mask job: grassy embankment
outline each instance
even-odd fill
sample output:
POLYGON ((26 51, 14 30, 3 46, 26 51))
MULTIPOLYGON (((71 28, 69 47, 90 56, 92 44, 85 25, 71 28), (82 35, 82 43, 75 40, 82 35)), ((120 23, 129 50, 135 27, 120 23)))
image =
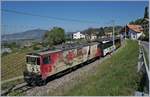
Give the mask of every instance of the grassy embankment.
POLYGON ((137 41, 127 40, 127 42, 126 46, 121 49, 110 58, 106 60, 98 66, 98 67, 94 74, 89 74, 87 78, 83 81, 68 91, 63 94, 66 95, 99 95, 104 96, 109 95, 113 96, 114 95, 133 95, 134 91, 138 88, 137 83, 139 80, 138 74, 137 73, 137 69, 138 55, 139 47, 137 41))

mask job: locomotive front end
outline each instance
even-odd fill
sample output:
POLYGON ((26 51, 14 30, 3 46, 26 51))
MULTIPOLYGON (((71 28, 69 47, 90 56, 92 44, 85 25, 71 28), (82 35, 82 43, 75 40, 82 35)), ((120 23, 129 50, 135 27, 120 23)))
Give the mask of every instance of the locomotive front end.
POLYGON ((27 54, 26 57, 26 70, 24 72, 24 80, 30 85, 37 85, 38 82, 39 84, 42 79, 41 78, 40 63, 40 56, 39 55, 31 54, 27 54))

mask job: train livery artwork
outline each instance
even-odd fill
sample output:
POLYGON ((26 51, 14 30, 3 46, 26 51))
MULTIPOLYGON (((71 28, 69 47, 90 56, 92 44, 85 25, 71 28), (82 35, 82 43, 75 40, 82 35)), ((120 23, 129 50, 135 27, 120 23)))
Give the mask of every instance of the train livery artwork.
POLYGON ((120 40, 115 40, 115 46, 113 46, 112 41, 106 42, 95 42, 86 44, 78 45, 73 47, 67 48, 58 48, 54 50, 46 50, 30 53, 29 52, 26 56, 26 65, 27 69, 24 72, 24 78, 27 83, 31 85, 42 85, 46 83, 46 79, 50 76, 73 67, 77 65, 88 61, 97 58, 101 58, 99 57, 105 56, 109 53, 111 53, 114 48, 117 49, 120 45, 120 40))

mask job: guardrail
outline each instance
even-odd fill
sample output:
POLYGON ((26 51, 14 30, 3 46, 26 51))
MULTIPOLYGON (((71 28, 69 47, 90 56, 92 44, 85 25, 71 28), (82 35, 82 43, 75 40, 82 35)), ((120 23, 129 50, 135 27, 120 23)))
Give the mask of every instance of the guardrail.
POLYGON ((146 72, 148 79, 149 82, 150 80, 150 74, 148 66, 150 64, 147 64, 145 52, 144 54, 144 47, 140 45, 140 53, 139 57, 141 62, 140 62, 142 66, 143 64, 146 70, 146 72))
POLYGON ((144 82, 142 82, 146 85, 144 87, 147 89, 140 92, 141 91, 138 91, 134 94, 137 96, 145 96, 143 95, 147 96, 148 94, 145 93, 149 93, 149 86, 150 78, 150 74, 148 66, 149 64, 147 62, 146 57, 148 56, 145 55, 144 48, 141 44, 140 40, 139 43, 139 59, 138 57, 139 61, 138 59, 138 65, 137 72, 144 74, 145 75, 141 75, 146 77, 146 78, 144 82))
POLYGON ((147 64, 145 52, 144 54, 144 48, 142 46, 142 52, 144 61, 144 65, 146 69, 146 72, 148 76, 148 80, 150 81, 150 74, 148 66, 150 64, 147 64))
MULTIPOLYGON (((141 67, 143 64, 146 70, 146 72, 148 76, 148 80, 150 81, 150 74, 148 66, 150 64, 147 63, 146 56, 144 51, 144 47, 142 45, 140 40, 139 43, 139 52, 140 50, 139 55, 139 60, 138 65, 141 65, 137 67, 140 67, 141 67)), ((139 70, 140 68, 137 69, 139 70)))

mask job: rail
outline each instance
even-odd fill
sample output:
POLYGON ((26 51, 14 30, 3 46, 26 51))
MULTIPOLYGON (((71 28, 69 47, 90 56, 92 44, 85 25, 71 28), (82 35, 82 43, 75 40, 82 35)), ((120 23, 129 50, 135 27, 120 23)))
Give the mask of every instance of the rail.
POLYGON ((17 77, 12 78, 2 81, 1 80, 1 85, 6 83, 20 79, 23 79, 23 76, 19 76, 17 77))

